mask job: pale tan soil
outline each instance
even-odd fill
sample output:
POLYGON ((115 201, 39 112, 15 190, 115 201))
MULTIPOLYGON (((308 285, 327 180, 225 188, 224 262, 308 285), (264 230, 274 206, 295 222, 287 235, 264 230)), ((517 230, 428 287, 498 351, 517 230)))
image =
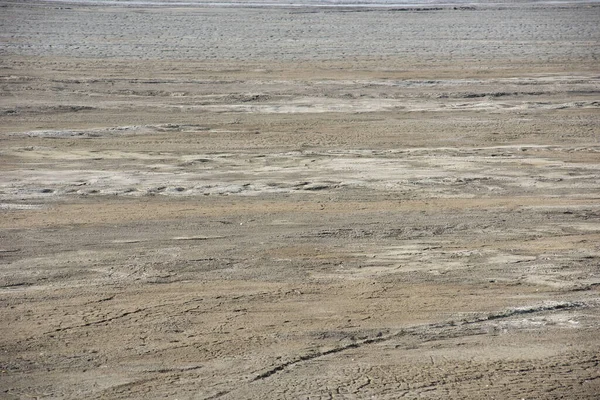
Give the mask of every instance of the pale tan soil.
POLYGON ((600 391, 600 96, 600 8, 596 6, 543 6, 421 12, 190 8, 168 9, 111 8, 1 1, 0 140, 0 398, 109 399, 423 398, 428 399, 595 399, 600 391))

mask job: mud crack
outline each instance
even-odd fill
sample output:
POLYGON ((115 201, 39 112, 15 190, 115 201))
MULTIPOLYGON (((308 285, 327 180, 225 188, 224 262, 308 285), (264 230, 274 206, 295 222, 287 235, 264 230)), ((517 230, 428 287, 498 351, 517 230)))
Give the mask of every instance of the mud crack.
POLYGON ((489 314, 470 320, 463 320, 459 322, 452 321, 441 323, 426 324, 409 327, 387 335, 382 335, 365 339, 324 351, 319 351, 307 354, 277 365, 254 377, 250 382, 254 382, 266 379, 294 365, 309 361, 348 350, 362 347, 368 345, 388 341, 399 337, 418 333, 428 329, 434 329, 455 328, 458 326, 466 326, 492 320, 503 319, 518 315, 537 313, 547 311, 566 310, 584 307, 587 303, 579 302, 561 302, 557 303, 547 304, 533 306, 513 308, 499 312, 489 314))
POLYGON ((56 332, 61 332, 74 329, 96 325, 107 323, 115 320, 123 318, 130 315, 142 312, 147 310, 147 308, 139 308, 141 309, 136 309, 132 311, 125 312, 118 315, 112 317, 99 320, 93 321, 83 324, 61 328, 57 328, 52 331, 44 333, 46 334, 56 332))

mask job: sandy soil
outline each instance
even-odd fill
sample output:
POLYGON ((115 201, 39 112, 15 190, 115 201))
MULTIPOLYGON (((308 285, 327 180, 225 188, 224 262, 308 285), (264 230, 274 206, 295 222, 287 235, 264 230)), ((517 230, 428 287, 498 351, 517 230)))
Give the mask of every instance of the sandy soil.
POLYGON ((0 1, 0 28, 0 398, 97 399, 296 399, 300 398, 593 399, 600 393, 600 6, 592 4, 524 5, 427 10, 113 7, 38 2, 0 1))

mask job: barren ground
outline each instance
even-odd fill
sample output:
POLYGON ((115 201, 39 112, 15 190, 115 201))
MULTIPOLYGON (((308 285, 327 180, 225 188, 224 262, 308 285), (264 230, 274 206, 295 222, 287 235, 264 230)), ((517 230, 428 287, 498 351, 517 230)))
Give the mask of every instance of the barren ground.
POLYGON ((591 4, 394 10, 293 8, 113 7, 0 0, 0 398, 97 399, 265 399, 296 398, 594 399, 600 392, 600 6, 591 4))

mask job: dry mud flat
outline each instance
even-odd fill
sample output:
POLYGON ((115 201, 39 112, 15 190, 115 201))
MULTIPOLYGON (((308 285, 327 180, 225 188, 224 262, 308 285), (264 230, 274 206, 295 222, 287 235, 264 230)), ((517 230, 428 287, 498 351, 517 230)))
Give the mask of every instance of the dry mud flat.
POLYGON ((0 122, 0 398, 142 399, 389 398, 595 399, 600 391, 600 141, 599 8, 593 5, 484 7, 472 9, 406 10, 175 8, 90 7, 74 4, 4 1, 1 8, 0 122))

